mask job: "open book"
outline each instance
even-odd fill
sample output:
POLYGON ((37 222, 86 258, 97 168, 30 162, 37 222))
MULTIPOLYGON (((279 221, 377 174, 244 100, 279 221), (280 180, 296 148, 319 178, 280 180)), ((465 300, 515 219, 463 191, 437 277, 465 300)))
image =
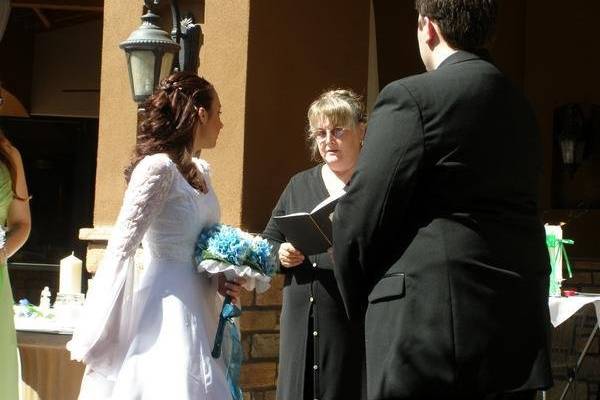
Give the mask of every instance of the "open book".
POLYGON ((332 246, 332 225, 331 216, 339 199, 346 193, 344 191, 327 198, 316 206, 312 211, 297 213, 274 217, 275 222, 288 241, 305 255, 312 255, 322 253, 332 246))

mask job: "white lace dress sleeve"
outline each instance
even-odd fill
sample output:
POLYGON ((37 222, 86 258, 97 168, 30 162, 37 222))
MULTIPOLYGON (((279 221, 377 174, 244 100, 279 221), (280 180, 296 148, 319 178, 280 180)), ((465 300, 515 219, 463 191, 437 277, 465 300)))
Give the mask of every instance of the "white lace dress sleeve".
POLYGON ((133 280, 133 258, 145 232, 163 208, 177 171, 175 166, 166 156, 154 155, 143 158, 133 171, 116 224, 104 257, 88 293, 81 318, 71 340, 67 346, 73 359, 84 362, 89 368, 101 373, 109 379, 116 374, 130 343, 133 328, 130 316, 135 305, 132 298, 133 280))

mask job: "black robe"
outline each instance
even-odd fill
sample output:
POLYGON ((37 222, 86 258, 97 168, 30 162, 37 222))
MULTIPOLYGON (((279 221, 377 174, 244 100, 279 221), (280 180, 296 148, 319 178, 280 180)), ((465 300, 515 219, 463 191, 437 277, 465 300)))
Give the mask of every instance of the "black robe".
MULTIPOLYGON (((331 259, 327 252, 307 257, 301 265, 291 268, 281 268, 281 273, 285 274, 282 311, 280 321, 280 348, 277 399, 284 400, 317 399, 321 400, 360 399, 363 392, 364 338, 362 322, 350 323, 346 315, 333 272, 331 259)), ((272 216, 312 210, 316 205, 329 196, 321 175, 321 165, 296 174, 289 182, 273 211, 272 216)), ((275 246, 275 252, 285 238, 271 217, 263 233, 275 246)))

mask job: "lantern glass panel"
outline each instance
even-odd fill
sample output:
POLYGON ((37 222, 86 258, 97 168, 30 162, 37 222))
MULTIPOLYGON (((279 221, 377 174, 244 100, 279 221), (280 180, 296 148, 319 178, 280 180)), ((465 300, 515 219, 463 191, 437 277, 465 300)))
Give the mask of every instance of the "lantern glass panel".
POLYGON ((576 142, 573 138, 567 137, 568 138, 563 138, 560 142, 563 163, 567 165, 571 165, 575 163, 576 142))
POLYGON ((173 62, 174 58, 174 54, 172 53, 166 52, 168 53, 164 53, 161 64, 160 76, 159 77, 159 82, 170 75, 172 70, 173 62))
POLYGON ((132 79, 133 89, 135 96, 148 96, 153 93, 156 83, 154 80, 155 75, 154 71, 155 65, 155 55, 153 51, 149 50, 136 50, 130 52, 130 64, 132 79))

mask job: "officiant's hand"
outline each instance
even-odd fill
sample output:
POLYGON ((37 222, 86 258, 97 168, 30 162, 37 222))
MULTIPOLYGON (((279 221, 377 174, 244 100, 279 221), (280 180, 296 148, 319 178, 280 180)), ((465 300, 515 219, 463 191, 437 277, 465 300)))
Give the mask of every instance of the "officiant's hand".
POLYGON ((231 296, 233 304, 239 304, 241 293, 242 286, 241 285, 245 283, 245 279, 241 278, 236 278, 233 280, 227 280, 224 274, 218 274, 218 291, 221 295, 226 296, 231 296))
POLYGON ((294 267, 299 265, 305 260, 305 256, 290 243, 287 242, 280 245, 278 253, 279 260, 282 266, 288 268, 294 267))

